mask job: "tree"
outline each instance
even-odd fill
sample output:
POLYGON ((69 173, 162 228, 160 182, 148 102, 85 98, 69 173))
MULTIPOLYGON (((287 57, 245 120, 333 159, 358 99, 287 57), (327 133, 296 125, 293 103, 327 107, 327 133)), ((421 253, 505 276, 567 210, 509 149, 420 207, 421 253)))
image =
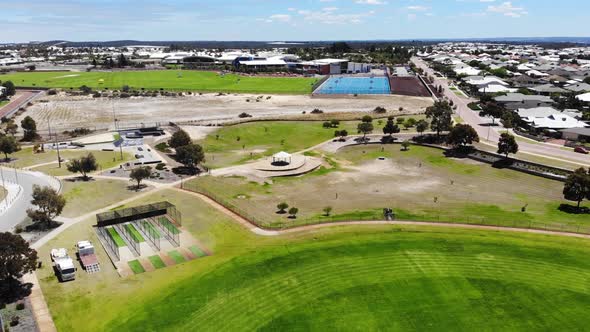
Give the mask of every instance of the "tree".
POLYGON ((504 127, 507 128, 513 128, 517 125, 520 118, 516 113, 517 112, 506 110, 503 114, 501 118, 501 122, 504 127))
POLYGON ((0 152, 5 154, 5 159, 8 163, 9 159, 8 155, 18 151, 20 150, 20 147, 18 143, 15 138, 16 137, 10 136, 4 136, 0 137, 0 152))
POLYGON ((382 114, 387 112, 387 111, 384 107, 380 106, 377 106, 374 110, 375 113, 382 114))
POLYGON ((451 107, 447 101, 436 101, 434 105, 427 108, 425 113, 427 118, 432 120, 430 125, 432 130, 436 131, 438 137, 440 136, 440 132, 450 130, 452 125, 452 116, 453 112, 451 107))
POLYGON ((498 149, 497 153, 502 154, 504 154, 507 158, 510 153, 514 154, 518 152, 518 145, 516 141, 514 136, 508 133, 502 133, 498 143, 498 149))
POLYGON ((10 294, 14 291, 13 287, 20 284, 19 280, 22 276, 35 270, 36 269, 38 256, 36 251, 30 248, 28 242, 19 235, 13 234, 9 232, 2 232, 0 235, 0 299, 6 299, 10 298, 10 294))
POLYGON ((373 124, 372 123, 373 120, 371 116, 366 115, 361 119, 361 123, 357 125, 357 129, 359 133, 363 133, 363 140, 365 139, 367 134, 372 132, 374 128, 373 124))
POLYGON ((118 57, 117 60, 118 66, 122 68, 123 67, 125 67, 129 65, 129 62, 125 56, 125 55, 121 53, 118 57))
POLYGON ((288 212, 289 215, 291 216, 289 217, 295 219, 297 214, 299 210, 299 209, 295 207, 291 207, 288 212))
POLYGON ((37 138, 38 137, 36 123, 30 116, 26 116, 21 122, 21 128, 22 128, 24 132, 24 136, 23 140, 27 141, 31 141, 37 138))
POLYGON ((140 186, 142 180, 149 178, 151 176, 152 172, 150 167, 137 167, 139 168, 134 168, 130 173, 130 179, 136 181, 137 183, 137 190, 139 190, 140 186))
POLYGON ((277 207, 280 210, 277 212, 283 214, 287 211, 285 211, 289 206, 286 202, 282 202, 278 204, 277 207))
POLYGON ((53 220, 56 217, 61 213, 66 203, 66 199, 51 187, 41 187, 37 185, 33 185, 33 199, 31 203, 36 206, 36 209, 27 209, 27 215, 35 222, 44 223, 46 227, 50 227, 53 220))
POLYGON ((332 128, 332 124, 328 121, 324 121, 326 122, 323 122, 322 126, 324 127, 322 128, 332 128))
POLYGON ((415 126, 417 121, 416 120, 415 118, 409 118, 404 122, 404 126, 407 128, 415 126))
POLYGON ((403 150, 403 151, 407 151, 411 145, 410 141, 409 140, 405 140, 401 143, 403 150))
POLYGON ((186 131, 182 130, 179 130, 172 135, 168 143, 169 146, 173 148, 177 148, 179 147, 188 145, 192 143, 192 141, 189 135, 186 131))
POLYGON ((491 117, 493 121, 493 124, 495 124, 495 119, 498 118, 502 118, 503 115, 505 110, 502 106, 494 102, 489 102, 487 103, 482 105, 482 109, 479 113, 480 116, 484 116, 491 117))
POLYGON ((388 119, 385 126, 384 125, 383 132, 384 134, 388 134, 390 136, 395 133, 399 133, 401 131, 400 130, 399 126, 394 123, 394 121, 393 117, 388 117, 388 119))
POLYGON ((330 120, 331 127, 335 128, 339 127, 340 123, 340 121, 339 120, 333 119, 334 120, 330 120))
POLYGON ((324 215, 326 216, 330 216, 331 213, 333 209, 331 206, 327 206, 323 208, 324 215))
POLYGON ((5 135, 8 135, 15 136, 16 133, 18 129, 18 126, 11 117, 11 119, 4 117, 0 120, 0 127, 5 135))
POLYGON ((201 146, 197 144, 189 144, 187 145, 181 146, 176 149, 176 159, 183 164, 189 168, 194 169, 195 165, 200 164, 205 158, 204 152, 201 146))
POLYGON ((6 81, 2 83, 2 86, 6 88, 5 93, 6 96, 11 96, 15 95, 16 91, 16 88, 13 82, 11 81, 6 81))
POLYGON ((422 119, 416 123, 416 129, 419 134, 421 134, 427 129, 428 129, 429 124, 426 120, 422 119))
POLYGON ((468 124, 456 124, 451 130, 447 138, 448 143, 453 146, 456 147, 470 145, 474 142, 479 142, 479 137, 476 131, 473 127, 468 124))
POLYGON ((565 182, 563 192, 564 198, 568 200, 577 202, 577 207, 579 211, 581 201, 582 202, 585 199, 590 199, 590 168, 587 172, 583 167, 574 171, 574 173, 570 174, 565 182))
POLYGON ((87 174, 94 171, 98 170, 98 165, 94 156, 91 152, 86 155, 76 159, 72 159, 66 166, 68 171, 74 173, 81 173, 84 181, 87 181, 89 178, 87 174))
POLYGON ((337 130, 336 129, 334 137, 340 137, 340 141, 344 141, 345 139, 348 135, 348 131, 344 129, 342 130, 337 130))

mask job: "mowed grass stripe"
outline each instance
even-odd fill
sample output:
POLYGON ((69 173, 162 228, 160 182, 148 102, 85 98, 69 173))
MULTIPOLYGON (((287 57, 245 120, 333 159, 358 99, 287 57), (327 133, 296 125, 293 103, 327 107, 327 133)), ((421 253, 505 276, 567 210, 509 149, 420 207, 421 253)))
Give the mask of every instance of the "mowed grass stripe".
POLYGON ((176 250, 174 250, 169 252, 168 251, 168 255, 178 264, 179 263, 185 262, 186 260, 183 255, 176 250))
POLYGON ((159 71, 132 71, 110 72, 81 72, 71 73, 67 72, 51 73, 15 73, 3 75, 3 81, 10 80, 18 87, 78 88, 83 85, 96 89, 121 89, 125 84, 132 89, 161 90, 220 92, 255 93, 300 94, 306 94, 311 93, 311 88, 317 79, 299 77, 295 78, 243 76, 228 74, 222 76, 215 72, 166 70, 159 71))
POLYGON ((189 247, 190 251, 197 257, 202 257, 207 256, 207 253, 202 250, 201 248, 196 245, 192 245, 194 246, 189 247))
POLYGON ((138 260, 131 260, 133 261, 128 261, 128 264, 134 274, 138 274, 146 272, 145 271, 145 269, 138 260))
POLYGON ((148 257, 149 260, 156 269, 158 269, 166 267, 165 263, 162 261, 161 257, 157 255, 153 255, 148 257))
MULTIPOLYGON (((296 276, 303 275, 314 275, 313 279, 305 283, 301 283, 294 287, 283 289, 274 286, 281 284, 280 279, 288 279, 287 275, 279 278, 265 281, 262 285, 255 285, 247 286, 248 290, 222 298, 221 302, 228 302, 232 304, 225 304, 231 306, 242 298, 256 297, 255 293, 264 293, 270 299, 275 299, 277 308, 280 313, 280 298, 288 299, 312 296, 321 292, 317 286, 329 289, 341 283, 345 284, 358 277, 362 279, 369 275, 376 277, 374 283, 378 284, 387 280, 404 280, 420 278, 427 272, 440 277, 461 277, 467 271, 475 271, 478 267, 464 262, 444 264, 450 268, 446 271, 440 271, 441 264, 432 264, 431 260, 414 259, 410 264, 398 264, 397 260, 372 260, 366 261, 362 258, 352 259, 337 262, 335 267, 344 266, 345 268, 325 273, 327 269, 322 266, 295 272, 296 276)), ((474 278, 491 279, 500 278, 504 275, 511 280, 509 271, 514 269, 514 264, 496 264, 492 262, 491 266, 487 267, 481 274, 477 273, 472 274, 474 278)), ((543 271, 533 272, 526 276, 522 276, 522 280, 528 282, 542 280, 547 271, 555 271, 556 265, 543 271)), ((256 311, 269 311, 265 307, 269 303, 253 303, 249 309, 256 311)), ((526 262, 516 261, 518 265, 528 265, 527 269, 534 270, 537 265, 526 262)), ((216 313, 213 312, 198 319, 216 319, 216 313)), ((566 278, 559 278, 560 286, 567 286, 570 280, 566 278)), ((224 314, 223 322, 217 322, 222 324, 231 322, 232 318, 224 314)), ((581 277, 579 286, 583 286, 588 276, 587 272, 585 277, 581 277)), ((390 258, 402 258, 402 256, 393 256, 390 258)), ((572 273, 575 277, 577 271, 572 273)), ((222 326, 226 328, 232 326, 222 326)), ((521 280, 513 280, 517 282, 521 280)))
POLYGON ((124 226, 131 235, 132 238, 138 242, 143 242, 145 241, 143 237, 135 227, 131 224, 125 224, 125 226, 124 226))
POLYGON ((124 247, 127 245, 126 244, 121 236, 117 231, 116 229, 112 227, 108 227, 107 229, 110 236, 118 247, 124 247))
MULTIPOLYGON (((537 296, 543 296, 541 289, 546 289, 548 295, 552 296, 558 292, 577 292, 584 299, 588 298, 587 282, 590 272, 565 262, 560 264, 543 261, 543 257, 511 257, 505 249, 489 248, 491 255, 465 254, 463 246, 459 252, 446 253, 432 250, 397 250, 393 239, 391 248, 384 252, 383 246, 373 245, 360 246, 356 243, 335 247, 325 246, 322 250, 292 251, 287 255, 282 249, 276 255, 244 265, 248 258, 237 258, 223 268, 193 282, 199 285, 199 291, 189 300, 180 291, 170 296, 184 298, 181 307, 191 309, 191 315, 181 325, 165 328, 166 324, 175 324, 170 321, 158 323, 165 329, 185 329, 199 321, 202 329, 241 330, 256 329, 293 310, 321 298, 328 298, 337 293, 349 294, 347 290, 357 287, 365 288, 394 283, 403 285, 408 281, 424 279, 433 284, 432 293, 449 308, 436 308, 449 317, 439 325, 453 327, 451 323, 467 319, 469 311, 450 313, 455 309, 466 310, 475 304, 467 302, 460 305, 449 300, 464 296, 449 286, 455 284, 474 285, 476 298, 488 301, 485 306, 492 305, 491 301, 500 306, 505 300, 502 293, 494 294, 497 299, 484 298, 488 281, 495 287, 523 287, 537 296), (447 282, 438 282, 443 277, 447 282), (445 298, 444 292, 451 292, 445 298)), ((429 297, 430 289, 420 289, 416 296, 397 301, 405 306, 420 306, 415 300, 429 297)), ((387 291, 383 296, 397 298, 395 287, 387 291)), ((361 310, 360 317, 370 317, 376 312, 361 310)), ((482 309, 478 307, 481 315, 475 323, 485 322, 482 309)), ((384 310, 389 316, 396 310, 384 310)), ((317 309, 313 313, 321 316, 321 310, 317 309)), ((554 301, 550 297, 542 301, 554 301)), ((556 313, 549 318, 557 319, 556 313)), ((187 286, 178 286, 185 291, 187 286)), ((461 292, 470 291, 464 287, 461 292)), ((508 317, 514 321, 517 317, 508 317)))

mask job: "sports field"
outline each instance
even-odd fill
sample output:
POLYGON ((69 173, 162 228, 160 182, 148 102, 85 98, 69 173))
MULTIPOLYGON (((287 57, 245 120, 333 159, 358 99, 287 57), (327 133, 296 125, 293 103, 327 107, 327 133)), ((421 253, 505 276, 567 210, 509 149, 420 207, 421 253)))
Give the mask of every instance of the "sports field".
POLYGON ((313 93, 320 94, 346 94, 350 95, 355 94, 390 94, 391 92, 388 77, 331 77, 326 81, 313 93))
MULTIPOLYGON (((590 305, 590 269, 588 240, 562 237, 416 226, 346 226, 271 237, 256 236, 189 194, 168 190, 140 200, 138 204, 167 199, 183 212, 183 224, 200 240, 205 241, 217 254, 164 269, 120 279, 109 264, 103 264, 104 270, 94 275, 80 274, 74 283, 57 283, 48 263, 44 265, 38 275, 51 312, 60 331, 185 331, 196 328, 205 331, 299 330, 312 331, 339 330, 343 331, 362 330, 421 331, 425 330, 460 331, 488 330, 517 331, 584 330, 590 323, 587 309, 590 305)), ((91 233, 94 219, 70 227, 40 250, 40 257, 48 257, 49 250, 91 233)), ((100 247, 97 253, 102 260, 107 258, 100 247)))
POLYGON ((215 72, 164 70, 159 71, 131 71, 109 72, 49 72, 15 73, 0 76, 0 80, 4 81, 11 80, 18 87, 44 87, 51 88, 76 89, 83 85, 96 89, 120 89, 126 85, 135 90, 160 90, 214 92, 245 93, 294 94, 306 94, 311 93, 312 86, 318 80, 311 78, 257 77, 241 76, 231 74, 221 75, 215 72))

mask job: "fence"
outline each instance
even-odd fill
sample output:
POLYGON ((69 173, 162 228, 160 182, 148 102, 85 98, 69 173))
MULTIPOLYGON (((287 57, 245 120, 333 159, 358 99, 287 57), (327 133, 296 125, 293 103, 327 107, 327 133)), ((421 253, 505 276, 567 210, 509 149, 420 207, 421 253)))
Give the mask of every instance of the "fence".
POLYGON ((160 245, 160 235, 157 231, 152 225, 152 224, 147 221, 142 219, 143 220, 140 220, 134 221, 134 224, 138 230, 140 230, 143 234, 145 238, 147 238, 150 243, 158 250, 160 250, 161 246, 160 245))
POLYGON ((160 216, 156 217, 150 218, 152 224, 159 228, 167 239, 172 245, 177 247, 180 246, 179 231, 166 216, 160 216))
POLYGON ((114 226, 115 230, 122 235, 132 252, 135 256, 139 256, 141 255, 140 251, 140 247, 139 240, 128 228, 128 224, 115 224, 114 226))
POLYGON ((114 261, 119 261, 120 259, 119 248, 112 237, 108 234, 108 230, 104 227, 97 227, 97 231, 99 235, 98 237, 105 248, 106 250, 114 261))
POLYGON ((19 198, 23 191, 22 187, 18 184, 5 181, 4 183, 4 187, 7 192, 6 196, 0 201, 0 216, 2 216, 18 198, 19 198))
POLYGON ((330 78, 330 75, 326 75, 321 79, 313 84, 312 89, 312 94, 314 93, 316 89, 317 89, 326 81, 330 78))
MULTIPOLYGON (((578 224, 549 223, 535 222, 528 220, 506 220, 502 218, 493 218, 459 215, 443 215, 438 213, 426 214, 417 214, 405 215, 397 212, 394 207, 394 220, 399 220, 419 222, 429 222, 472 225, 476 225, 549 231, 561 232, 590 235, 590 225, 578 224)), ((232 203, 207 190, 189 182, 183 185, 183 189, 199 193, 206 196, 230 210, 247 221, 261 228, 273 230, 278 229, 279 230, 309 225, 341 222, 384 221, 386 220, 381 210, 368 211, 361 215, 356 215, 353 217, 345 215, 341 216, 331 216, 301 220, 297 219, 296 223, 263 221, 252 216, 232 203)))

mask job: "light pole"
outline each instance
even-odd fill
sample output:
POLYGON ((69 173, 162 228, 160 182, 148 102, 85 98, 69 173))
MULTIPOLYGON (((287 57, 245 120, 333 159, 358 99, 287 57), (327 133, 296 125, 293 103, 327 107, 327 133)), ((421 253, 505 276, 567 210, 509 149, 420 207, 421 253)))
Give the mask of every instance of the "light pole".
POLYGON ((119 140, 120 156, 120 160, 123 160, 123 156, 122 147, 123 139, 121 135, 121 133, 117 124, 117 121, 114 103, 114 99, 112 99, 112 107, 114 123, 115 129, 117 132, 119 136, 119 140))
MULTIPOLYGON (((57 135, 56 133, 54 143, 56 147, 58 162, 58 168, 61 168, 61 160, 59 147, 59 143, 57 140, 57 135)), ((48 125, 49 137, 49 141, 51 141, 51 132, 50 123, 50 119, 48 119, 48 125)))

